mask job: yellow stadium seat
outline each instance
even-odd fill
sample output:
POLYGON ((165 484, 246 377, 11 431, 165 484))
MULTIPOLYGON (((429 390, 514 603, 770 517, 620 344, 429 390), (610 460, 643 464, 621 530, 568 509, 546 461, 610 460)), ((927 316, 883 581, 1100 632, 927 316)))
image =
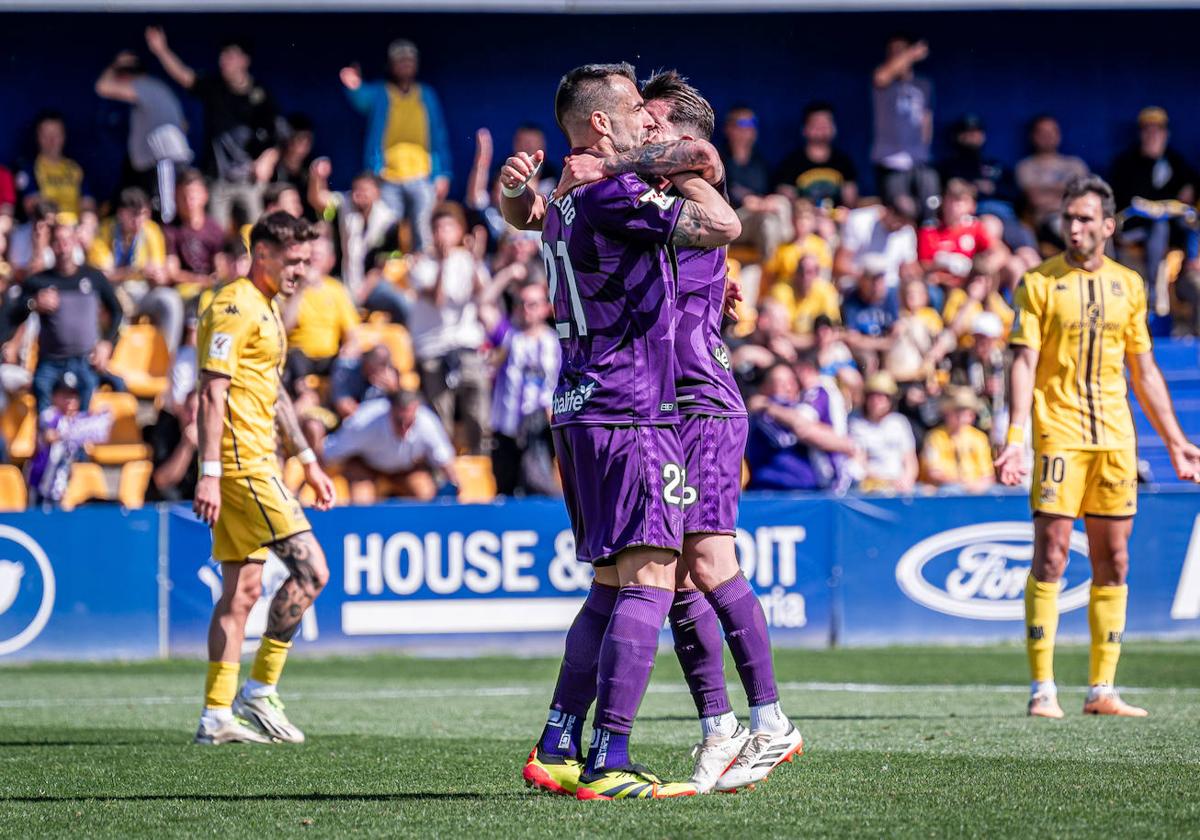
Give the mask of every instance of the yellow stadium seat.
POLYGON ((143 507, 145 500, 145 496, 153 471, 153 463, 148 460, 136 460, 124 464, 121 469, 118 485, 117 498, 121 505, 129 509, 137 509, 143 507))
POLYGON ((455 459, 454 466, 458 479, 458 501, 464 503, 488 503, 496 498, 496 485, 490 457, 485 455, 462 455, 455 459))
POLYGON ((22 462, 32 456, 36 447, 37 427, 36 404, 34 395, 26 393, 12 397, 0 418, 0 429, 9 445, 10 458, 15 461, 22 462))
POLYGON ((11 465, 0 465, 0 512, 12 512, 23 511, 27 507, 28 497, 27 487, 24 476, 19 468, 11 465))
POLYGON ((99 464, 87 462, 72 463, 67 486, 61 504, 62 509, 68 511, 87 501, 94 500, 105 500, 109 498, 107 485, 102 468, 99 464))
POLYGON ((355 333, 362 351, 367 351, 381 344, 387 347, 391 354, 393 364, 402 375, 415 370, 415 358, 410 335, 404 326, 391 323, 365 323, 356 328, 355 333))
POLYGON ((170 363, 170 355, 165 339, 153 324, 135 324, 125 328, 116 344, 110 365, 112 371, 124 380, 131 393, 142 399, 155 399, 167 389, 170 363))
POLYGON ((148 460, 151 456, 150 447, 143 442, 141 431, 136 421, 137 399, 132 393, 96 392, 92 397, 89 411, 95 415, 107 410, 112 414, 113 422, 108 443, 92 445, 88 450, 95 463, 107 465, 117 465, 137 460, 148 460))

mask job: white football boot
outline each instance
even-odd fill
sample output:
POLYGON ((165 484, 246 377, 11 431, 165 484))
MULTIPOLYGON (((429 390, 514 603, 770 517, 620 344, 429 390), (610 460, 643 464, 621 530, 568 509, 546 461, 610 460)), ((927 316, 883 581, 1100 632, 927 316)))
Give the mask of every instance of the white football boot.
POLYGON ((787 733, 777 734, 763 731, 752 733, 740 753, 729 767, 717 780, 714 789, 720 792, 732 792, 745 788, 752 788, 756 783, 766 779, 773 770, 782 763, 790 762, 803 752, 803 739, 795 726, 790 724, 787 733))
POLYGON ((246 696, 242 690, 234 700, 232 708, 235 716, 243 718, 265 735, 274 740, 301 745, 305 741, 304 733, 291 723, 284 711, 284 705, 276 693, 262 697, 254 698, 246 696))
POLYGON ((709 736, 693 747, 692 754, 695 760, 693 772, 690 779, 701 794, 710 792, 721 775, 727 770, 743 749, 750 736, 749 730, 739 724, 732 736, 709 736))
POLYGON ((194 743, 204 745, 220 745, 230 743, 249 743, 268 744, 273 743, 271 738, 261 733, 250 725, 247 721, 235 715, 230 719, 221 722, 215 725, 202 720, 195 735, 194 743))

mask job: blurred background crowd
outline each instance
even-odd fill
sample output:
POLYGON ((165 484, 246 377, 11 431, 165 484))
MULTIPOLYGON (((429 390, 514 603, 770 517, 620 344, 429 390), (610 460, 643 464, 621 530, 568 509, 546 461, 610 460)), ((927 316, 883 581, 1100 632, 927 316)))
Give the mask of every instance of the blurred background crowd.
MULTIPOLYGON (((284 210, 320 224, 310 277, 281 308, 290 346, 284 375, 314 449, 335 477, 341 502, 559 493, 547 418, 559 362, 539 237, 506 227, 498 212, 497 170, 508 154, 547 148, 546 128, 530 121, 503 138, 479 126, 466 182, 454 182, 447 122, 436 83, 422 76, 419 46, 404 39, 390 43, 378 78, 347 65, 334 80, 362 121, 349 125, 279 108, 246 43, 230 40, 198 67, 183 61, 172 45, 185 34, 153 27, 97 73, 93 95, 129 107, 125 162, 115 188, 98 195, 75 153, 98 139, 68 133, 64 117, 50 109, 39 114, 18 144, 29 153, 0 165, 0 318, 4 505, 187 499, 196 479, 196 321, 215 289, 247 272, 247 228, 263 211, 284 210), (319 135, 361 133, 359 172, 335 190, 331 160, 313 154, 319 135), (201 109, 201 133, 184 118, 190 102, 201 109)), ((861 172, 838 138, 838 106, 814 99, 802 107, 802 132, 792 152, 771 160, 759 150, 761 121, 751 105, 734 105, 718 115, 717 144, 745 233, 729 251, 729 271, 744 291, 738 321, 727 334, 730 359, 752 415, 745 474, 748 489, 884 493, 985 491, 993 483, 992 452, 1007 430, 1005 391, 1013 293, 1023 273, 1060 249, 1058 215, 1065 184, 1093 170, 1111 181, 1122 213, 1113 255, 1144 274, 1156 335, 1200 333, 1200 258, 1195 210, 1197 174, 1171 142, 1170 114, 1151 103, 1139 111, 1127 150, 1112 160, 1087 163, 1063 145, 1054 114, 1028 114, 1026 156, 1002 161, 989 152, 987 124, 976 113, 953 115, 946 138, 934 137, 934 82, 921 71, 931 48, 907 34, 878 44, 878 66, 862 86, 871 96, 870 172, 861 172)), ((552 190, 559 172, 549 160, 537 188, 552 190)), ((288 463, 288 481, 299 487, 300 470, 288 463)))

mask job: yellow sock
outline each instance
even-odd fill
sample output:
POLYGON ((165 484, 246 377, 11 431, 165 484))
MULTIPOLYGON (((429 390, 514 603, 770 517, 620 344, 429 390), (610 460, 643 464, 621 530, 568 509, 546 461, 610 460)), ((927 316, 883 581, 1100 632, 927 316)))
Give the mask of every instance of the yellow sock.
POLYGON ((205 707, 211 709, 230 708, 237 692, 240 662, 209 662, 205 685, 205 707))
POLYGON ((1093 586, 1091 586, 1088 613, 1091 641, 1089 663, 1089 685, 1114 685, 1122 638, 1125 626, 1128 589, 1127 585, 1113 586, 1093 586))
POLYGON ((1030 573, 1025 592, 1025 614, 1027 635, 1026 642, 1032 680, 1040 682, 1053 681, 1053 664, 1054 646, 1059 617, 1058 596, 1061 586, 1060 582, 1039 582, 1030 573))
POLYGON ((250 678, 266 685, 277 685, 284 667, 289 649, 293 645, 289 642, 284 642, 263 636, 251 670, 250 678))

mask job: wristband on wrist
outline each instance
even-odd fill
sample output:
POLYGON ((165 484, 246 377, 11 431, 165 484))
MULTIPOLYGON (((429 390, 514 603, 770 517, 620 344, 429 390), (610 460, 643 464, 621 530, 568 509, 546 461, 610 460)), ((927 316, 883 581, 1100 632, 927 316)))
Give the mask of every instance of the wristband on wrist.
POLYGON ((515 188, 510 188, 501 184, 501 191, 504 196, 508 198, 517 198, 526 192, 527 188, 527 183, 523 182, 515 188))
POLYGON ((200 467, 201 476, 206 477, 221 477, 222 473, 221 461, 202 461, 200 467))
POLYGON ((317 462, 317 456, 311 448, 307 448, 297 454, 297 458, 301 464, 306 466, 317 462))
POLYGON ((1006 435, 1006 445, 1022 445, 1025 441, 1025 431, 1023 427, 1018 425, 1010 425, 1006 435))

